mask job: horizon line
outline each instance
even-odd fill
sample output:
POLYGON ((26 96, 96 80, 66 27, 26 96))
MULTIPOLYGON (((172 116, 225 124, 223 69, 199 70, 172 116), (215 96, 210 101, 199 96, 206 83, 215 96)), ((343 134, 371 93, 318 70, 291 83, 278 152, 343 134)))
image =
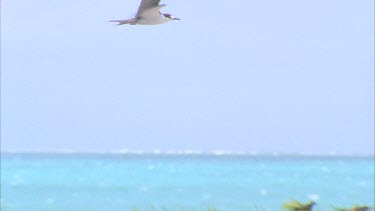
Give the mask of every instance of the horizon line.
POLYGON ((375 154, 367 154, 345 153, 332 152, 320 153, 298 152, 294 153, 276 152, 265 152, 249 151, 215 150, 130 150, 126 149, 116 150, 89 150, 85 151, 81 150, 70 150, 66 149, 58 150, 0 150, 0 154, 62 154, 60 155, 69 154, 76 154, 99 155, 97 154, 104 155, 106 154, 111 155, 142 155, 179 156, 177 155, 186 156, 247 156, 251 156, 255 157, 260 156, 271 156, 275 157, 282 156, 288 156, 311 157, 370 157, 375 158, 375 154))

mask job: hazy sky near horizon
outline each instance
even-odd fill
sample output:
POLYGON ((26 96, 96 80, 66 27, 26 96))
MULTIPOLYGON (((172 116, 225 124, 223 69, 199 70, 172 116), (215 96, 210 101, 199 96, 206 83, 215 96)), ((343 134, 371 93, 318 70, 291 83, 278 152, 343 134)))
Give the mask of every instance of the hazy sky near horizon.
POLYGON ((182 150, 186 149, 209 150, 219 149, 241 151, 300 153, 374 154, 374 0, 332 0, 280 1, 261 0, 207 1, 184 1, 162 0, 168 6, 162 10, 183 20, 154 26, 115 26, 107 20, 131 18, 135 14, 140 0, 89 1, 6 0, 1 2, 1 150, 63 150, 95 151, 129 149, 152 150, 182 150))

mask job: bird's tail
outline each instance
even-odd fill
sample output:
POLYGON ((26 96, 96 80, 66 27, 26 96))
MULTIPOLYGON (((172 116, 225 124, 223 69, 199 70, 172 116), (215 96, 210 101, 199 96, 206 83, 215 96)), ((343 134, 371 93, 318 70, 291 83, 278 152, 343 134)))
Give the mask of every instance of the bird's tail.
POLYGON ((116 25, 122 25, 126 24, 135 25, 137 20, 136 18, 132 18, 134 19, 122 20, 112 20, 108 22, 112 22, 119 23, 116 25))

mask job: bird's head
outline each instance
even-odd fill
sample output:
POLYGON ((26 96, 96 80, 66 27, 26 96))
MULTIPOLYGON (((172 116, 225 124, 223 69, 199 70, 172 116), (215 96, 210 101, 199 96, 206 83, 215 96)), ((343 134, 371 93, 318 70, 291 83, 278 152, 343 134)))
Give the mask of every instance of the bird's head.
POLYGON ((171 20, 182 20, 180 19, 175 17, 170 14, 164 13, 161 14, 166 18, 170 19, 171 20))

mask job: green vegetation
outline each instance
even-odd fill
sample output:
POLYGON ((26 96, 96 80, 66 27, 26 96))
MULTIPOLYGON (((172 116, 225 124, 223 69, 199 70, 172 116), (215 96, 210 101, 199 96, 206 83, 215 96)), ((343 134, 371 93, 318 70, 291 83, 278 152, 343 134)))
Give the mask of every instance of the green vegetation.
POLYGON ((354 206, 350 208, 338 208, 334 210, 336 211, 369 211, 371 210, 370 207, 366 206, 354 206))
POLYGON ((314 201, 310 201, 309 203, 304 204, 295 200, 288 202, 283 205, 283 210, 292 211, 312 211, 313 208, 316 203, 314 201))

